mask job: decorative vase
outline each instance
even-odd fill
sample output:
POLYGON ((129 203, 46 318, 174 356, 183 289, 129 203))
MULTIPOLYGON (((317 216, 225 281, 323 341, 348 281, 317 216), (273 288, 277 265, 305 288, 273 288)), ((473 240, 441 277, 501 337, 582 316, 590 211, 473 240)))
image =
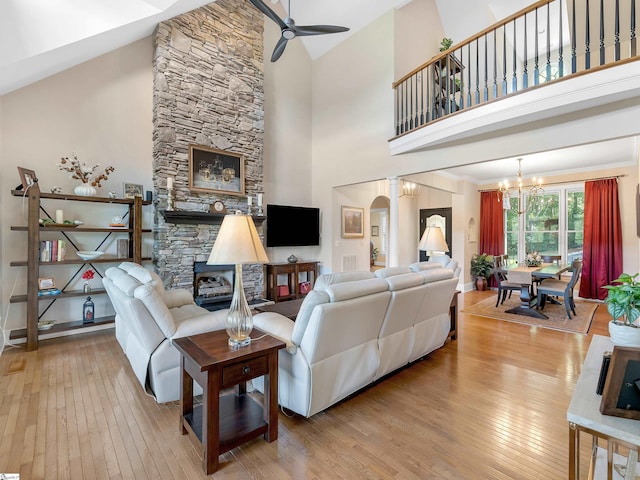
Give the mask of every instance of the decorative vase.
POLYGON ((640 327, 632 327, 619 322, 609 321, 609 331, 610 337, 614 345, 621 346, 636 347, 640 347, 640 327))
POLYGON ((476 285, 476 289, 479 291, 485 291, 487 288, 487 281, 485 277, 479 276, 480 277, 476 277, 476 282, 475 280, 476 285))
POLYGON ((86 293, 91 292, 91 286, 89 282, 85 282, 85 284, 83 286, 83 292, 86 293))
POLYGON ((294 263, 298 262, 298 258, 294 255, 292 253, 287 259, 288 262, 290 263, 294 263))
POLYGON ((94 187, 87 183, 82 183, 74 188, 74 194, 80 196, 94 196, 97 194, 97 190, 94 187))

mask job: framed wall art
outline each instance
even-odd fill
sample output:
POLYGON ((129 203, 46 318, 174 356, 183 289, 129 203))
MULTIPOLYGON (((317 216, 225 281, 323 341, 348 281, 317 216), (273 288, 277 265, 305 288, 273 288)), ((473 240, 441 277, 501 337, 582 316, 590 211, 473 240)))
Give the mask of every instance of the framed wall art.
POLYGON ((371 228, 371 236, 379 236, 379 226, 375 225, 372 225, 371 228))
POLYGON ((601 414, 640 420, 640 348, 615 346, 612 355, 606 378, 600 410, 601 414))
POLYGON ((132 199, 136 197, 143 197, 143 186, 138 184, 129 183, 123 182, 123 192, 124 198, 128 199, 132 199))
POLYGON ((342 238, 360 238, 364 237, 364 208, 344 206, 342 206, 342 238))
POLYGON ((244 155, 199 145, 189 145, 189 189, 193 191, 208 192, 213 192, 234 195, 245 195, 244 168, 244 155))

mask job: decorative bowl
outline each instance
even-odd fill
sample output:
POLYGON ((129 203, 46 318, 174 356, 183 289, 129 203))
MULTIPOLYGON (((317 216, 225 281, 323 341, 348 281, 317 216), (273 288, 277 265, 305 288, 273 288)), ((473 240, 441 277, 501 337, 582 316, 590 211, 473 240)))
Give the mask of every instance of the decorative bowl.
POLYGON ((47 321, 42 321, 38 322, 38 330, 49 330, 55 323, 55 321, 51 320, 47 321))
POLYGON ((86 260, 93 260, 98 258, 104 254, 104 252, 100 251, 77 251, 76 253, 81 259, 86 260))

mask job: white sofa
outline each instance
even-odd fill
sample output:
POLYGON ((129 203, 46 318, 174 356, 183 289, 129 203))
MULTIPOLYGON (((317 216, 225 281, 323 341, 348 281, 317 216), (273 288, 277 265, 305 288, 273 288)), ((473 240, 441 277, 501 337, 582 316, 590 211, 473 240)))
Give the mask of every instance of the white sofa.
POLYGON ((171 343, 172 339, 225 328, 227 310, 211 312, 195 304, 192 294, 184 289, 165 290, 160 277, 155 273, 135 263, 125 262, 118 266, 107 269, 103 283, 116 312, 115 323, 116 337, 128 358, 137 378, 146 391, 154 396, 159 403, 180 400, 180 354, 171 343))
MULTIPOLYGON (((431 261, 429 267, 425 263, 413 265, 414 270, 404 267, 382 269, 375 272, 350 272, 321 275, 303 302, 295 322, 277 313, 266 313, 254 318, 254 326, 284 341, 288 347, 279 352, 279 404, 307 418, 314 415, 383 376, 424 356, 443 345, 450 329, 450 304, 458 281, 454 271, 431 261)), ((262 392, 262 379, 256 379, 253 384, 262 392)))

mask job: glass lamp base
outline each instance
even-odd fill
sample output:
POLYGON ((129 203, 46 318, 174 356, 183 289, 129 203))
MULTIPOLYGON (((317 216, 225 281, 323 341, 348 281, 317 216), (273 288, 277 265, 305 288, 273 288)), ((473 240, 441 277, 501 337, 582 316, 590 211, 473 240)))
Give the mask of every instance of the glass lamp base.
POLYGON ((228 340, 228 344, 231 346, 236 348, 243 347, 250 345, 251 341, 251 337, 247 336, 247 337, 241 340, 238 340, 230 337, 228 340))

